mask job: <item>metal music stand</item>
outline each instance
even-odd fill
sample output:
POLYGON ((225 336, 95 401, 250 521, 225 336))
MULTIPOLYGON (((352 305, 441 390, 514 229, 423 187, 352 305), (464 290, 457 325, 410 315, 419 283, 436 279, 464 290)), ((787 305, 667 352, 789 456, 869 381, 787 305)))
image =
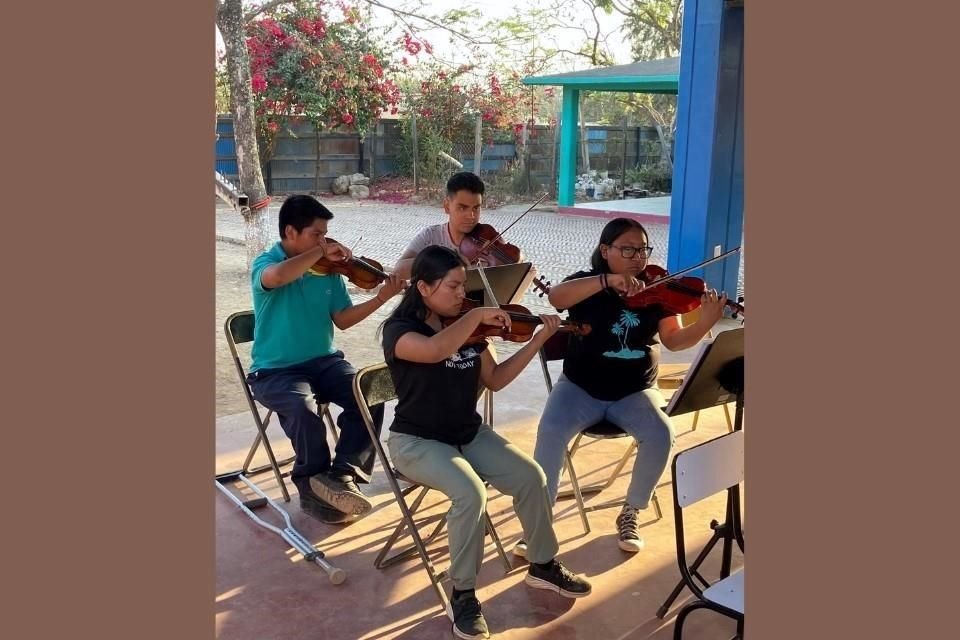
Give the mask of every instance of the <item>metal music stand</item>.
MULTIPOLYGON (((734 422, 734 431, 741 430, 743 425, 744 379, 744 327, 722 332, 713 339, 703 343, 682 384, 672 397, 665 411, 670 417, 736 401, 736 412, 734 422)), ((721 578, 729 577, 734 538, 743 552, 744 544, 740 520, 740 505, 732 502, 728 494, 725 520, 722 524, 713 519, 710 524, 713 534, 690 568, 694 576, 705 582, 696 571, 716 544, 722 540, 721 578)), ((686 584, 681 580, 657 612, 657 618, 662 619, 686 584)))
MULTIPOLYGON (((497 301, 503 304, 515 303, 522 298, 535 274, 529 262, 517 263, 483 268, 497 301)), ((472 268, 467 270, 467 279, 465 285, 467 297, 486 306, 496 306, 495 302, 488 299, 484 292, 484 286, 477 269, 472 268)))

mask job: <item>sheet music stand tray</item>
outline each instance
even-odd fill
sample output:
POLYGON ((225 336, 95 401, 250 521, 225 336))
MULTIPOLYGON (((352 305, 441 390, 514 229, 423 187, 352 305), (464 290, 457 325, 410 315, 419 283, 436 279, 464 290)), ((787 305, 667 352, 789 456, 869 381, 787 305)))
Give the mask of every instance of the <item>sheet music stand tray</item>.
MULTIPOLYGON (((527 262, 488 267, 484 267, 484 272, 496 297, 500 304, 514 304, 522 298, 535 274, 531 268, 531 263, 527 262)), ((486 306, 495 306, 494 301, 488 300, 479 274, 475 268, 467 269, 467 279, 465 285, 467 297, 486 306)))
MULTIPOLYGON (((719 333, 713 340, 704 342, 679 389, 674 394, 665 411, 671 417, 724 404, 736 400, 734 430, 742 430, 744 387, 744 327, 719 333)), ((694 576, 705 582, 696 571, 717 543, 722 540, 721 578, 729 577, 734 537, 742 552, 744 547, 739 513, 740 504, 732 504, 728 494, 725 521, 719 524, 715 520, 710 523, 713 534, 690 568, 694 576)), ((662 620, 686 584, 681 580, 655 615, 662 620)))

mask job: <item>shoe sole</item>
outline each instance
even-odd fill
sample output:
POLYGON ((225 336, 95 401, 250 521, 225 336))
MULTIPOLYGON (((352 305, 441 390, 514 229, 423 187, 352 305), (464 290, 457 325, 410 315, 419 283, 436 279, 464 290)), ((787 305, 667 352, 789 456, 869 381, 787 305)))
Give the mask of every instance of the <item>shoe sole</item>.
POLYGON ((318 496, 337 510, 345 514, 352 515, 363 515, 369 512, 372 508, 372 504, 363 496, 347 491, 341 491, 335 490, 315 478, 311 477, 309 482, 311 488, 318 496))
POLYGON ((472 635, 461 631, 457 628, 455 622, 452 626, 454 635, 465 640, 484 640, 490 637, 489 633, 485 634, 476 634, 472 635))
POLYGON ((643 541, 639 541, 639 545, 634 545, 625 542, 621 540, 618 540, 618 545, 621 550, 632 553, 636 553, 643 549, 645 545, 643 541))
POLYGON ((528 573, 525 577, 525 583, 532 588, 548 590, 556 592, 565 597, 573 599, 584 597, 588 595, 592 592, 592 586, 589 591, 583 592, 571 592, 561 588, 551 582, 533 576, 528 573))
POLYGON ((345 524, 353 521, 357 519, 355 516, 343 513, 337 510, 330 508, 325 509, 307 502, 301 502, 300 506, 302 510, 310 516, 326 524, 345 524))

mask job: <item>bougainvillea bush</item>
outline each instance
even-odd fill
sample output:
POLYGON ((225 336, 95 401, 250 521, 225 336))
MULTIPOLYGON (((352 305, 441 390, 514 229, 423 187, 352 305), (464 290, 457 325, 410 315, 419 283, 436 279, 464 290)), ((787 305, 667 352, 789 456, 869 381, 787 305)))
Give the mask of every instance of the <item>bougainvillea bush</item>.
POLYGON ((400 97, 400 90, 388 76, 389 56, 367 24, 360 10, 344 1, 320 2, 284 6, 251 22, 247 28, 247 43, 259 136, 264 143, 264 161, 272 156, 277 133, 292 118, 307 118, 319 129, 345 129, 355 131, 364 136, 374 125, 385 108, 396 112, 400 97))

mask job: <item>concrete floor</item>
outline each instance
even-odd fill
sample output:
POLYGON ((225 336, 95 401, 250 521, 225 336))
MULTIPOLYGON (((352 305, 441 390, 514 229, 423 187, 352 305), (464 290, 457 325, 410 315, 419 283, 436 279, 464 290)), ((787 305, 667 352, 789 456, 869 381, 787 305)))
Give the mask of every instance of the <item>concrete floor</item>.
MULTIPOLYGON (((349 573, 345 583, 333 586, 321 568, 306 562, 279 536, 257 525, 214 488, 217 578, 216 611, 217 638, 236 640, 296 639, 364 640, 453 638, 453 634, 418 557, 379 572, 372 562, 401 516, 379 464, 372 483, 363 487, 376 506, 367 517, 345 526, 324 525, 300 512, 292 485, 293 502, 284 504, 295 528, 327 555, 330 562, 349 573)), ((524 585, 525 562, 514 557, 514 568, 507 575, 489 540, 476 591, 493 636, 510 640, 588 638, 592 640, 672 639, 674 615, 691 594, 685 590, 662 622, 654 615, 678 580, 669 466, 657 490, 665 517, 640 529, 647 547, 633 556, 616 547, 615 508, 588 513, 593 531, 586 536, 573 500, 557 502, 554 525, 561 543, 560 558, 574 571, 585 574, 593 584, 592 595, 574 602, 524 585)), ((547 396, 538 362, 534 359, 517 380, 495 396, 495 428, 526 451, 533 451, 537 422, 547 396)), ((247 413, 218 419, 216 471, 239 467, 256 431, 247 413)), ((626 440, 588 441, 574 459, 582 484, 600 481, 610 474, 626 447, 626 440)), ((673 419, 678 438, 674 453, 727 432, 723 410, 718 407, 702 412, 696 432, 691 432, 692 413, 673 419)), ((709 537, 711 518, 723 519, 724 498, 720 494, 686 511, 688 549, 693 557, 709 537)), ((688 618, 684 635, 688 640, 731 638, 735 623, 710 611, 697 611, 688 618)), ((522 533, 509 499, 491 490, 488 509, 508 552, 522 533)), ((623 497, 631 468, 630 463, 612 486, 587 500, 589 505, 623 497)), ((441 493, 431 492, 420 515, 438 517, 449 507, 441 493)), ((448 565, 445 533, 428 546, 432 558, 440 571, 448 565)), ((277 453, 289 454, 289 444, 276 424, 270 427, 277 453)), ((262 489, 279 500, 280 493, 270 474, 258 477, 262 489)), ((719 570, 718 552, 702 573, 714 580, 719 570)), ((283 523, 265 508, 256 513, 276 524, 283 523)), ((388 406, 384 434, 392 418, 392 406, 388 406)), ((734 567, 742 565, 742 555, 734 552, 734 567)))

